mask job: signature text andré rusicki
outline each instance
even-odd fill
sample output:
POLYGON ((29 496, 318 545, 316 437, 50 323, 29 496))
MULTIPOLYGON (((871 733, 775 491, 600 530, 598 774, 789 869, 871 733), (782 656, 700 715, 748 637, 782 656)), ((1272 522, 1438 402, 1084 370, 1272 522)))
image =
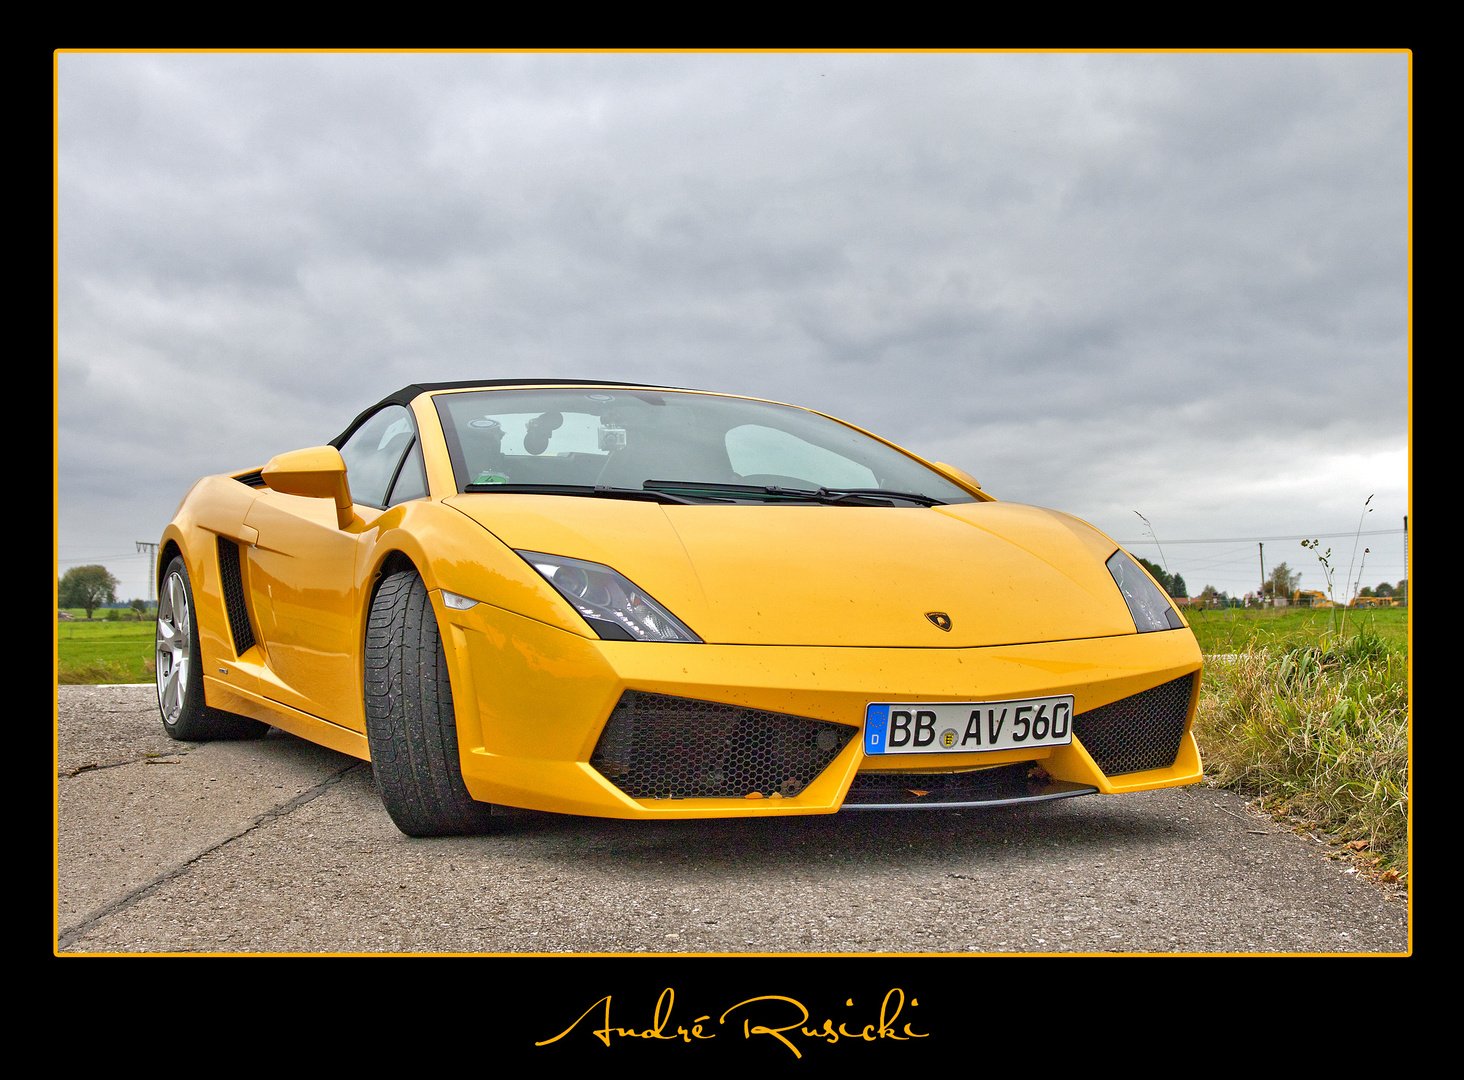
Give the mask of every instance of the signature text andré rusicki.
MULTIPOLYGON (((548 1046, 578 1031, 594 1036, 609 1048, 614 1040, 627 1038, 691 1043, 739 1033, 745 1040, 760 1037, 775 1038, 801 1059, 798 1043, 814 1039, 822 1042, 900 1040, 925 1039, 930 1033, 913 1030, 911 1020, 899 1023, 907 1004, 904 992, 898 988, 890 989, 879 1006, 878 1016, 857 1017, 857 1010, 838 1022, 831 1018, 813 1022, 810 1010, 795 998, 779 995, 762 995, 739 1001, 713 1018, 711 1013, 699 1015, 687 1022, 674 1021, 675 989, 667 987, 657 999, 647 1028, 613 1026, 611 1017, 612 995, 605 995, 556 1035, 534 1043, 538 1046, 548 1046)), ((910 998, 907 1006, 912 1009, 919 1006, 918 998, 910 998)), ((854 1010, 854 999, 845 1001, 845 1008, 854 1010)))

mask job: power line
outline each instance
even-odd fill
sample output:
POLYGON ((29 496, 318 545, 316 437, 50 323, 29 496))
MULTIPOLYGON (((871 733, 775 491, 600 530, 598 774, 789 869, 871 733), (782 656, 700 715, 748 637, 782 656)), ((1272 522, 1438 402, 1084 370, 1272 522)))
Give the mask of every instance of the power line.
MULTIPOLYGON (((1402 535, 1406 532, 1402 529, 1332 533, 1312 533, 1287 536, 1260 536, 1223 538, 1170 540, 1170 544, 1211 544, 1264 542, 1364 536, 1402 535)), ((1138 540, 1119 540, 1120 544, 1126 547, 1144 544, 1158 544, 1153 539, 1147 538, 1138 540)))
POLYGON ((64 557, 58 555, 58 563, 68 563, 126 561, 134 561, 144 557, 146 553, 136 552, 132 553, 64 557))

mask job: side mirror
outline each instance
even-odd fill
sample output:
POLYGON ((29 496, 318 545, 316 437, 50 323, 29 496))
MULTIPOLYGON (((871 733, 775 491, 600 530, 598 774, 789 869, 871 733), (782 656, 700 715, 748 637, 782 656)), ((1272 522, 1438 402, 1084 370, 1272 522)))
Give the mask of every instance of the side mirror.
POLYGON ((261 471, 262 479, 271 490, 290 495, 333 499, 339 528, 345 528, 353 519, 354 515, 344 462, 338 450, 330 446, 321 446, 280 454, 271 459, 261 471))
POLYGON ((959 485, 981 491, 981 484, 970 474, 951 465, 941 462, 931 462, 934 467, 959 485))

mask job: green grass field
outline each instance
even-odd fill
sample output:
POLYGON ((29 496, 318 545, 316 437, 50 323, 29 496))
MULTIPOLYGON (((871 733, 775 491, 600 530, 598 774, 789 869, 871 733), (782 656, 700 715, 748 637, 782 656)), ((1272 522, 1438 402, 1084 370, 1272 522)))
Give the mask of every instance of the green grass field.
POLYGON ((152 668, 156 625, 150 616, 140 621, 59 621, 57 625, 59 670, 58 681, 64 684, 87 683, 150 683, 154 677, 152 668))
MULTIPOLYGON (((1204 654, 1233 654, 1264 646, 1287 646, 1300 643, 1319 644, 1324 635, 1343 633, 1343 609, 1240 609, 1232 608, 1217 610, 1187 610, 1185 614, 1204 654)), ((1345 635, 1349 637, 1366 626, 1391 646, 1407 652, 1407 608, 1350 610, 1346 612, 1345 635)))
MULTIPOLYGON (((151 615, 140 621, 58 622, 62 682, 150 682, 153 677, 150 668, 155 630, 151 615), (89 669, 94 677, 80 677, 89 669), (116 677, 125 670, 127 678, 116 677)), ((1237 609, 1188 611, 1186 615, 1204 654, 1232 654, 1267 645, 1282 647, 1298 643, 1318 644, 1326 633, 1342 631, 1342 611, 1287 608, 1278 610, 1237 609)), ((1368 627, 1391 647, 1407 652, 1407 608, 1347 612, 1346 636, 1368 627)))

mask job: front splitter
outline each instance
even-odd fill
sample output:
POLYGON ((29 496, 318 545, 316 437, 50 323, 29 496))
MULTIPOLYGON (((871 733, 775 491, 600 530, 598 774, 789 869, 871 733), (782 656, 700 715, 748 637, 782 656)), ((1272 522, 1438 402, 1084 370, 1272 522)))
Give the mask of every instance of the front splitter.
POLYGON ((864 772, 856 774, 840 810, 903 810, 933 807, 945 809, 980 808, 1046 801, 1098 793, 1094 785, 1028 776, 1033 769, 1029 762, 986 769, 951 773, 883 772, 864 772))

